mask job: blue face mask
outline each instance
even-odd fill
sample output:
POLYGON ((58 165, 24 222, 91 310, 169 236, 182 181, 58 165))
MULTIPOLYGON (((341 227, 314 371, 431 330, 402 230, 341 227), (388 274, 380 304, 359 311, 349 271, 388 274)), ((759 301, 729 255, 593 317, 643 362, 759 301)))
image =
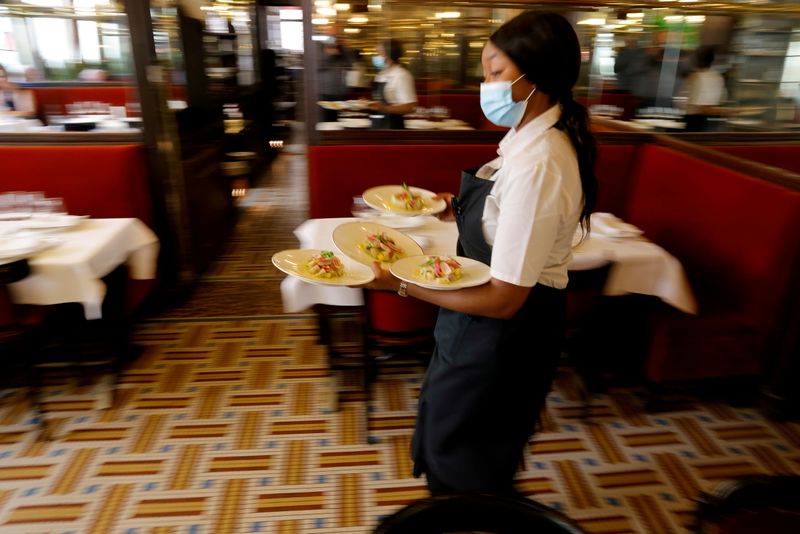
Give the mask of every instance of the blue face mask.
POLYGON ((512 86, 525 75, 524 74, 513 81, 503 81, 482 83, 480 89, 480 102, 482 110, 488 120, 497 125, 512 128, 516 127, 522 119, 529 100, 536 90, 535 87, 524 101, 514 102, 512 95, 512 86))
POLYGON ((379 55, 376 55, 372 57, 372 62, 374 66, 378 69, 384 69, 386 65, 386 61, 384 57, 379 55))

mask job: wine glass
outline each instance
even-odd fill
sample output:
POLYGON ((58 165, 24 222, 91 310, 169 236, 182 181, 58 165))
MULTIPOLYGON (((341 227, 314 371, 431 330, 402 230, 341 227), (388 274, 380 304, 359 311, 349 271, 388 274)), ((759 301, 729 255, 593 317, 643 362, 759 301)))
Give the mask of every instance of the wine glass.
POLYGON ((66 215, 67 213, 63 199, 59 197, 54 197, 50 198, 43 198, 34 202, 33 209, 34 216, 61 215, 66 215))
POLYGON ((361 196, 354 196, 351 207, 351 212, 354 217, 363 218, 370 218, 375 216, 379 213, 367 204, 361 196))

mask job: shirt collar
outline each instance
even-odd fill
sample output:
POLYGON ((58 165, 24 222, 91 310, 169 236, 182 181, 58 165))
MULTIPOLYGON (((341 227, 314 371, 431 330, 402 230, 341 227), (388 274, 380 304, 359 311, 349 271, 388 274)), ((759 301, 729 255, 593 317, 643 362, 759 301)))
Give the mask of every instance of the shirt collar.
POLYGON ((561 116, 561 108, 559 104, 555 104, 524 126, 519 130, 512 128, 500 142, 498 152, 500 156, 508 157, 513 153, 525 148, 528 144, 535 141, 554 125, 558 122, 561 116))

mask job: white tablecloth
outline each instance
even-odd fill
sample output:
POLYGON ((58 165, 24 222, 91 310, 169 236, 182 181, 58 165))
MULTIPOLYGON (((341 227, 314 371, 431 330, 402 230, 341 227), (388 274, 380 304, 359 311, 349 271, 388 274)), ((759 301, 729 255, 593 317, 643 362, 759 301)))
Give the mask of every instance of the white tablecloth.
POLYGON ((135 279, 151 279, 155 277, 159 243, 155 234, 140 220, 131 218, 117 219, 88 219, 68 230, 47 235, 61 240, 60 244, 36 254, 28 259, 32 273, 23 280, 9 286, 12 299, 19 304, 49 305, 73 302, 82 303, 86 319, 99 319, 102 315, 102 304, 106 291, 102 278, 124 263, 130 268, 130 276, 135 279))
MULTIPOLYGON (((604 295, 644 294, 656 296, 665 302, 687 313, 697 313, 697 303, 680 262, 661 247, 642 238, 619 239, 593 235, 576 247, 569 270, 586 270, 613 263, 603 290, 604 295)), ((314 285, 293 277, 286 277, 281 285, 284 310, 288 313, 303 311, 315 304, 350 306, 364 305, 361 289, 314 285)), ((455 223, 440 221, 433 217, 424 217, 424 224, 400 230, 414 239, 421 245, 425 254, 454 254, 458 235, 455 223)), ((359 220, 354 218, 333 218, 329 219, 312 219, 304 222, 294 231, 300 242, 299 248, 336 250, 331 237, 334 228, 343 223, 359 220)))

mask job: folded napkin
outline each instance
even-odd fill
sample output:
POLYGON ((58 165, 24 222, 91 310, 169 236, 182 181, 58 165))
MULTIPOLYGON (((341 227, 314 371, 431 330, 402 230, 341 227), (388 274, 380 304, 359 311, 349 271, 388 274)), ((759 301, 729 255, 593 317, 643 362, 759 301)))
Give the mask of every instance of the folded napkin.
POLYGON ((637 237, 644 232, 632 224, 626 223, 611 213, 597 212, 591 215, 591 233, 596 236, 604 237, 621 238, 637 237))

